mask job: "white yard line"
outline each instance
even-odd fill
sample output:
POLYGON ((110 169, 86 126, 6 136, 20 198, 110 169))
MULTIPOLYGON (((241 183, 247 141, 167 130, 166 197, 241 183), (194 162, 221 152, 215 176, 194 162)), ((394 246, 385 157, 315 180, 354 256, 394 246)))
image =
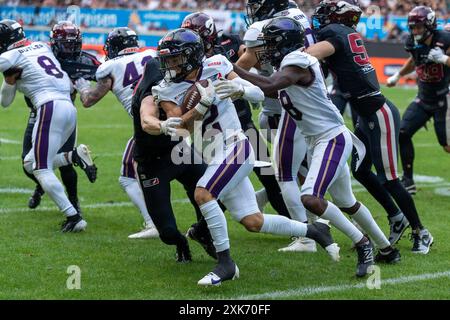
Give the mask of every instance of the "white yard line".
POLYGON ((35 190, 30 189, 20 188, 0 188, 0 194, 29 194, 33 192, 35 190))
POLYGON ((8 139, 0 138, 0 143, 8 144, 21 145, 22 143, 23 142, 8 139))
MULTIPOLYGON (((57 206, 47 207, 41 207, 41 206, 35 209, 31 209, 22 207, 18 208, 0 208, 0 214, 18 213, 29 212, 39 212, 58 211, 57 206)), ((134 205, 130 202, 119 202, 115 203, 100 203, 88 204, 84 205, 81 203, 82 209, 91 209, 104 208, 127 207, 133 207, 134 205)), ((187 198, 183 199, 176 199, 172 200, 172 203, 187 203, 191 201, 187 198)))
MULTIPOLYGON (((323 286, 299 288, 281 291, 276 291, 252 295, 244 295, 232 298, 229 300, 247 300, 270 299, 297 297, 305 297, 322 293, 330 293, 358 289, 362 289, 366 288, 366 281, 352 285, 345 284, 333 286, 323 286)), ((442 272, 422 274, 381 280, 381 289, 387 285, 403 284, 436 279, 450 277, 450 270, 442 272)))

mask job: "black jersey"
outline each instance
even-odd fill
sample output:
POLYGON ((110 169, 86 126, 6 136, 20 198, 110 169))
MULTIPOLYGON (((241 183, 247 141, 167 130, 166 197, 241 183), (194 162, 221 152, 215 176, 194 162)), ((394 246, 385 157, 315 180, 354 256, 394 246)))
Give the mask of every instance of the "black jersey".
POLYGON ((217 39, 216 44, 213 49, 214 54, 220 54, 226 56, 229 61, 233 63, 237 62, 239 58, 238 54, 240 47, 243 43, 238 35, 227 34, 223 34, 222 36, 217 39))
POLYGON ((89 53, 82 51, 79 57, 75 59, 69 59, 59 60, 60 63, 63 70, 68 73, 70 79, 75 80, 82 77, 87 80, 96 81, 96 72, 101 63, 95 56, 89 53))
MULTIPOLYGON (((152 95, 152 87, 158 84, 163 79, 163 75, 160 70, 160 63, 158 59, 152 59, 146 64, 143 76, 134 91, 132 102, 132 112, 134 127, 134 136, 135 142, 134 155, 134 159, 139 162, 143 161, 170 153, 175 145, 179 143, 178 141, 172 141, 171 136, 161 135, 151 135, 143 131, 141 125, 140 108, 142 100, 148 96, 152 95)), ((164 120, 168 119, 162 108, 159 108, 159 119, 164 120)))
POLYGON ((357 103, 360 99, 368 97, 381 95, 380 88, 375 70, 371 64, 361 35, 352 28, 341 24, 329 24, 317 32, 316 36, 319 41, 327 41, 331 43, 335 49, 335 53, 325 59, 327 66, 336 78, 339 87, 346 98, 352 101, 352 105, 358 114, 363 115, 369 115, 377 111, 383 104, 379 105, 379 98, 376 103, 357 103))
POLYGON ((418 80, 418 98, 426 103, 434 104, 433 103, 442 99, 449 91, 448 87, 450 80, 450 68, 441 64, 429 61, 427 57, 431 49, 435 47, 441 47, 445 53, 450 46, 450 32, 436 30, 433 34, 431 45, 419 44, 417 46, 411 36, 406 41, 405 46, 405 50, 409 52, 414 60, 416 73, 418 80))

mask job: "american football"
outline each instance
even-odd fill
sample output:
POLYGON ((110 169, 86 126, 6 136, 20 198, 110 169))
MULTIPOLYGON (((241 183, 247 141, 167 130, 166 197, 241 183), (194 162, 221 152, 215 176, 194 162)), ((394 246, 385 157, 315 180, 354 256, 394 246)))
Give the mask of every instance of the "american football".
MULTIPOLYGON (((187 90, 187 91, 182 102, 180 106, 183 115, 184 114, 186 113, 193 108, 200 102, 201 98, 201 96, 199 92, 195 83, 187 90)), ((201 80, 197 82, 199 83, 204 87, 208 86, 208 81, 206 80, 201 80)))
MULTIPOLYGON (((106 299, 172 300, 173 305, 199 299, 206 307, 213 300, 264 300, 264 306, 276 306, 272 300, 389 300, 450 299, 450 9, 449 0, 183 0, 3 0, 0 11, 0 299, 106 299)), ((176 319, 192 309, 166 308, 161 313, 176 319)), ((282 318, 273 307, 269 317, 282 318)), ((142 307, 150 315, 161 311, 142 307)))

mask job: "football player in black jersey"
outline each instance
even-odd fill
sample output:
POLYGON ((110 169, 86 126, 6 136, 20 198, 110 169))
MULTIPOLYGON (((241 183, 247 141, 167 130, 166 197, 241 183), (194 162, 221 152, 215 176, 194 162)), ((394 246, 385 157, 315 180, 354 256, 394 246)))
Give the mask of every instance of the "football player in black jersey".
MULTIPOLYGON (((50 35, 50 45, 63 70, 67 72, 69 76, 72 80, 82 77, 88 80, 95 80, 95 73, 98 67, 101 63, 92 55, 82 50, 82 35, 80 29, 76 25, 69 21, 61 21, 53 26, 50 35)), ((80 212, 80 208, 77 193, 77 174, 72 165, 70 165, 59 168, 62 181, 65 187, 70 201, 75 208, 80 212)), ((22 160, 26 156, 32 146, 32 133, 34 124, 36 121, 36 109, 26 96, 25 101, 30 110, 29 120, 24 134, 23 145, 22 160)), ((32 180, 36 183, 36 188, 29 200, 28 207, 33 209, 39 206, 44 191, 34 176, 30 174, 24 169, 24 173, 32 180)), ((58 152, 68 152, 73 150, 76 140, 76 131, 74 131, 68 140, 58 152)))
MULTIPOLYGON (((429 252, 433 239, 428 230, 424 228, 419 218, 413 199, 403 186, 397 174, 397 148, 400 120, 399 110, 381 94, 376 74, 367 54, 362 37, 355 29, 360 19, 362 12, 358 5, 357 0, 325 0, 320 3, 312 17, 312 24, 319 42, 309 47, 306 51, 320 60, 325 60, 329 69, 335 74, 339 87, 348 98, 353 108, 358 115, 358 124, 355 133, 365 144, 367 152, 362 164, 357 171, 353 170, 354 175, 387 211, 390 227, 390 235, 389 239, 392 245, 397 242, 409 224, 412 226, 413 252, 425 254, 429 252), (372 164, 374 164, 378 177, 371 170, 372 164), (394 204, 392 197, 401 210, 394 204)), ((353 165, 357 157, 353 156, 353 165)))
POLYGON ((412 139, 413 135, 432 117, 434 121, 434 127, 439 143, 447 153, 450 153, 450 124, 449 109, 450 98, 448 94, 449 90, 450 74, 450 33, 446 31, 435 30, 437 26, 435 13, 431 8, 423 6, 417 6, 408 14, 408 26, 411 34, 406 43, 405 48, 411 55, 400 70, 388 79, 387 86, 391 87, 395 85, 399 79, 415 70, 418 78, 418 94, 414 101, 409 105, 402 118, 400 129, 400 153, 403 169, 403 184, 411 194, 416 194, 416 186, 413 179, 413 172, 414 150, 412 139))
MULTIPOLYGON (((228 58, 230 62, 235 63, 244 52, 245 46, 239 36, 230 34, 223 33, 219 36, 213 18, 205 13, 199 12, 195 12, 185 17, 181 27, 190 29, 198 33, 201 37, 204 43, 205 55, 209 57, 217 54, 221 54, 228 58)), ((265 142, 261 137, 252 119, 252 113, 248 102, 242 99, 233 101, 243 130, 247 135, 256 154, 257 160, 271 162, 269 151, 265 142)), ((290 217, 288 210, 281 194, 280 188, 276 180, 274 173, 262 172, 262 168, 254 166, 254 171, 264 187, 266 191, 268 199, 275 211, 283 216, 290 217)))
MULTIPOLYGON (((156 106, 152 94, 152 88, 158 84, 163 78, 159 59, 152 59, 146 64, 144 74, 135 89, 132 102, 132 113, 133 117, 135 146, 133 156, 137 166, 137 174, 144 196, 147 208, 158 231, 161 240, 168 245, 177 245, 177 262, 191 262, 191 254, 186 237, 178 230, 170 199, 170 182, 175 179, 183 185, 189 198, 195 209, 198 222, 189 229, 188 234, 190 238, 200 243, 209 255, 216 258, 216 254, 208 228, 200 210, 194 199, 194 193, 197 182, 204 173, 206 165, 200 161, 193 161, 189 164, 175 164, 172 160, 171 153, 181 152, 190 148, 182 148, 178 151, 180 141, 172 139, 171 133, 175 133, 176 127, 180 124, 181 118, 168 118, 163 109, 156 106)), ((196 153, 192 152, 192 156, 196 153)))

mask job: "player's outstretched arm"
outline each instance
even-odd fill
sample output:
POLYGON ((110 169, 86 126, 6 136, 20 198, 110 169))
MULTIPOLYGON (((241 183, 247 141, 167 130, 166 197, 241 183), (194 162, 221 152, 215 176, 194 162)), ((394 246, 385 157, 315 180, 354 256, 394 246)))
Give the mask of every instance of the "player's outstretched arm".
POLYGON ((242 52, 242 54, 239 59, 236 63, 238 66, 248 71, 249 70, 253 67, 257 66, 258 62, 258 60, 256 54, 256 49, 258 48, 250 48, 246 47, 244 52, 242 52))
POLYGON ((310 80, 312 76, 309 70, 300 68, 295 66, 289 66, 285 67, 280 71, 275 72, 271 77, 267 77, 261 76, 257 74, 249 72, 243 69, 236 65, 234 65, 234 71, 242 78, 250 82, 260 88, 264 92, 265 96, 273 97, 278 95, 278 91, 294 84, 301 83, 306 83, 310 80))
POLYGON ((90 82, 82 78, 75 81, 75 87, 80 95, 80 99, 84 107, 88 108, 94 105, 106 95, 112 88, 113 80, 109 77, 104 77, 106 78, 99 79, 95 87, 90 87, 90 82))
POLYGON ((147 133, 151 135, 159 135, 162 133, 161 128, 161 122, 159 119, 159 110, 154 101, 153 96, 147 96, 142 100, 140 108, 141 128, 147 133))
POLYGON ((231 72, 231 73, 227 75, 226 79, 220 79, 215 85, 215 90, 220 99, 225 99, 230 98, 233 100, 244 99, 250 102, 257 103, 264 101, 264 94, 260 88, 254 85, 250 82, 246 80, 239 77, 235 72, 231 72))
POLYGON ((414 59, 411 56, 404 64, 399 71, 387 79, 387 87, 393 87, 396 85, 400 78, 414 71, 415 67, 414 59))
POLYGON ((334 54, 335 52, 335 48, 331 42, 327 41, 321 41, 310 46, 306 49, 306 53, 307 53, 315 57, 319 60, 322 60, 334 54))

